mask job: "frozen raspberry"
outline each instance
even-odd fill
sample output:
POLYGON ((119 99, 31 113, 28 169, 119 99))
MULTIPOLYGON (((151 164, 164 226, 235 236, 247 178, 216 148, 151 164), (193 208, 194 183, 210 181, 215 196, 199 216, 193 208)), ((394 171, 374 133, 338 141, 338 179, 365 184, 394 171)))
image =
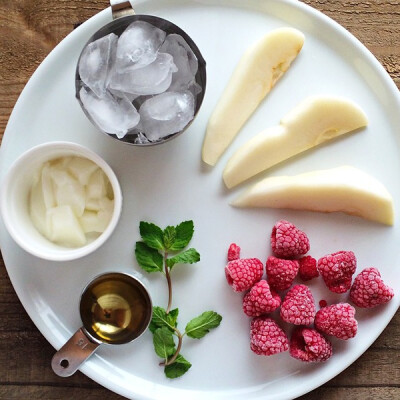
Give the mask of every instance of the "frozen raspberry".
POLYGON ((314 302, 314 299, 310 290, 306 285, 294 285, 287 293, 282 303, 280 313, 282 319, 286 322, 298 325, 310 325, 314 320, 316 309, 314 302))
POLYGON ((278 291, 283 291, 289 288, 292 284, 297 274, 299 267, 299 262, 296 260, 288 260, 280 259, 272 256, 267 259, 266 268, 267 276, 267 280, 270 286, 274 289, 278 291))
POLYGON ((279 307, 281 303, 281 299, 279 295, 275 292, 271 290, 266 280, 261 280, 253 286, 249 292, 244 296, 243 301, 243 310, 245 314, 251 317, 255 317, 272 312, 279 307))
POLYGON ((350 291, 350 300, 357 306, 363 308, 370 308, 382 304, 384 304, 390 301, 394 295, 393 289, 384 284, 379 271, 375 268, 371 267, 365 269, 358 275, 356 277, 350 291))
POLYGON ((305 233, 301 231, 288 221, 280 220, 274 225, 271 236, 271 244, 274 254, 279 257, 288 258, 293 258, 304 254, 308 252, 310 248, 309 240, 305 233))
POLYGON ((320 333, 313 329, 302 327, 298 327, 293 333, 290 342, 290 354, 292 357, 305 362, 320 362, 328 360, 332 354, 332 344, 320 334, 320 333))
POLYGON ((302 280, 306 281, 310 280, 319 276, 319 273, 317 269, 317 264, 316 259, 310 256, 306 256, 299 259, 299 275, 302 280))
POLYGON ((265 317, 256 317, 251 321, 250 342, 250 347, 253 352, 259 355, 263 355, 268 356, 282 352, 287 351, 289 347, 289 342, 285 333, 272 318, 265 317))
POLYGON ((336 293, 342 293, 346 292, 350 289, 353 275, 356 269, 356 257, 352 251, 342 251, 327 255, 319 259, 317 268, 329 290, 336 293))
POLYGON ((340 339, 345 340, 352 338, 357 334, 357 322, 355 318, 355 308, 346 303, 338 303, 340 304, 335 304, 328 307, 325 307, 318 311, 315 317, 315 326, 317 330, 328 335, 334 336, 340 339))
POLYGON ((241 292, 250 289, 254 284, 260 280, 263 274, 263 263, 259 259, 255 258, 248 259, 242 259, 234 260, 228 263, 225 268, 225 273, 228 284, 232 286, 233 290, 237 292, 241 292))
POLYGON ((231 261, 236 260, 240 258, 240 254, 241 248, 237 245, 234 243, 232 243, 229 248, 228 250, 228 254, 227 255, 228 261, 231 261))

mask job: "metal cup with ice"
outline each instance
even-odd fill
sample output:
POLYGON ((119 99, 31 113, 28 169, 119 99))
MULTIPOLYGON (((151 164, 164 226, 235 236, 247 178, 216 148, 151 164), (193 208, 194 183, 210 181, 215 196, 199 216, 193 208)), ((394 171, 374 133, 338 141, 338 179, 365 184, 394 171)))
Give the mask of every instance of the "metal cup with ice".
POLYGON ((113 1, 124 7, 112 7, 114 20, 95 33, 84 47, 78 61, 76 72, 76 96, 84 112, 91 122, 101 131, 116 139, 130 144, 142 146, 162 143, 175 137, 187 129, 197 114, 203 101, 206 85, 206 64, 198 48, 191 38, 179 27, 164 19, 147 15, 135 15, 128 2, 113 1), (125 15, 117 18, 122 10, 125 15))

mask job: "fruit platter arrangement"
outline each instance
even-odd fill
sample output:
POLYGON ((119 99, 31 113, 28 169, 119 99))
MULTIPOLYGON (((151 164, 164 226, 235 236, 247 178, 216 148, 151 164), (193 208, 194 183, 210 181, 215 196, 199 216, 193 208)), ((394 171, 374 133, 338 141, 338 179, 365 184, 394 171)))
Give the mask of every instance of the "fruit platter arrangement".
POLYGON ((53 51, 33 75, 12 114, 1 149, 1 247, 14 288, 32 319, 56 350, 51 366, 59 376, 69 376, 78 369, 106 387, 128 398, 285 399, 302 395, 334 377, 364 352, 380 334, 398 308, 400 284, 393 250, 399 240, 400 158, 398 142, 400 96, 393 82, 365 47, 334 22, 304 4, 289 0, 241 3, 149 0, 138 3, 136 8, 119 1, 77 28, 53 51), (117 19, 115 7, 123 3, 125 15, 117 19), (44 93, 41 102, 32 102, 39 92, 44 93))

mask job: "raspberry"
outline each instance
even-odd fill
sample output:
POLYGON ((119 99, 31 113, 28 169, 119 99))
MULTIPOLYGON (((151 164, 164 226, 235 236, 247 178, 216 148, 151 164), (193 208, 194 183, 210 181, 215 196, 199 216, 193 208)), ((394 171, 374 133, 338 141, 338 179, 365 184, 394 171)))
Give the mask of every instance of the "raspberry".
POLYGON ((241 292, 250 289, 254 284, 260 280, 263 274, 263 263, 259 259, 255 258, 248 259, 242 259, 234 260, 228 263, 225 268, 225 274, 229 285, 232 286, 233 290, 237 292, 241 292))
POLYGON ((313 329, 302 327, 298 327, 293 333, 290 342, 290 354, 292 357, 305 362, 320 362, 328 360, 332 354, 332 344, 320 334, 320 333, 313 329))
POLYGON ((314 320, 316 309, 311 291, 306 285, 294 285, 288 292, 281 306, 280 315, 282 319, 286 322, 298 325, 310 325, 314 320))
POLYGON ((329 290, 335 293, 343 293, 348 291, 351 286, 352 276, 356 269, 356 257, 352 251, 342 251, 327 255, 319 259, 317 268, 323 278, 324 281, 329 290))
POLYGON ((334 336, 340 339, 345 340, 352 338, 357 334, 357 322, 355 318, 355 308, 346 303, 338 303, 340 304, 335 304, 328 307, 325 307, 318 311, 315 317, 315 326, 317 330, 328 335, 334 336))
POLYGON ((228 251, 228 256, 227 254, 228 261, 231 261, 236 260, 240 258, 240 254, 241 248, 237 245, 234 243, 232 243, 229 248, 228 251))
POLYGON ((382 304, 384 304, 390 301, 394 295, 393 289, 384 284, 379 271, 375 268, 371 267, 365 269, 358 275, 356 277, 350 291, 350 300, 357 306, 363 308, 370 308, 382 304))
POLYGON ((301 231, 288 221, 281 220, 277 222, 273 228, 271 236, 271 243, 272 249, 276 256, 284 258, 293 258, 304 254, 308 252, 310 248, 309 240, 304 232, 301 231))
POLYGON ((273 319, 265 317, 256 317, 251 321, 250 340, 250 347, 253 352, 259 355, 263 355, 268 356, 282 352, 287 351, 289 347, 289 341, 285 333, 273 319))
POLYGON ((255 317, 259 316, 263 314, 270 313, 279 307, 281 303, 281 299, 279 295, 275 292, 271 290, 266 280, 261 280, 253 286, 249 292, 244 296, 243 301, 243 310, 245 314, 251 317, 255 317))
POLYGON ((306 281, 310 280, 319 276, 319 273, 317 269, 317 264, 316 259, 310 256, 306 256, 299 259, 299 275, 302 280, 306 281))
POLYGON ((266 268, 267 276, 267 280, 270 286, 274 289, 278 291, 283 291, 289 288, 292 284, 297 274, 299 267, 299 262, 296 260, 287 260, 279 259, 272 256, 267 259, 266 268))

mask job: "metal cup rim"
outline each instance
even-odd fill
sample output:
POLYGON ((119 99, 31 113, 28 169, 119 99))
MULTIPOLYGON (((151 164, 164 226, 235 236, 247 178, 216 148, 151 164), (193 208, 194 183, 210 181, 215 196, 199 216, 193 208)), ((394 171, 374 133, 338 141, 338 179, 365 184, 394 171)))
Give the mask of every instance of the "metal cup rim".
POLYGON ((149 291, 144 283, 137 277, 132 274, 125 272, 111 272, 107 272, 101 273, 92 278, 84 287, 81 292, 79 303, 79 309, 82 326, 81 328, 91 341, 100 345, 117 345, 126 344, 134 341, 143 335, 147 330, 151 321, 152 315, 152 299, 149 291), (81 306, 83 299, 84 294, 85 294, 90 286, 97 281, 108 276, 109 275, 120 275, 128 278, 140 284, 146 294, 148 298, 149 304, 149 312, 148 310, 145 326, 142 330, 139 335, 131 339, 121 342, 109 342, 105 341, 100 338, 95 336, 89 331, 85 325, 82 317, 81 306))
POLYGON ((165 143, 179 136, 186 131, 195 119, 200 109, 204 99, 207 84, 206 71, 206 63, 198 47, 191 37, 181 28, 170 21, 157 16, 145 14, 134 14, 114 19, 93 34, 84 45, 77 61, 75 73, 75 95, 84 113, 91 123, 100 131, 113 139, 133 146, 144 147, 149 147, 165 143), (201 86, 202 90, 196 97, 196 105, 193 119, 180 131, 165 137, 158 141, 145 143, 135 143, 128 140, 129 130, 125 137, 120 139, 114 134, 108 133, 102 130, 97 124, 86 110, 80 98, 79 92, 84 85, 80 78, 79 69, 80 60, 84 50, 88 44, 112 32, 117 33, 121 28, 121 26, 125 26, 119 35, 125 30, 128 25, 135 21, 143 21, 151 23, 150 21, 157 22, 156 26, 163 25, 168 26, 168 30, 172 29, 171 32, 166 31, 167 33, 176 33, 182 36, 194 52, 198 60, 199 67, 196 76, 196 82, 201 86), (115 27, 111 30, 109 29, 115 27))

